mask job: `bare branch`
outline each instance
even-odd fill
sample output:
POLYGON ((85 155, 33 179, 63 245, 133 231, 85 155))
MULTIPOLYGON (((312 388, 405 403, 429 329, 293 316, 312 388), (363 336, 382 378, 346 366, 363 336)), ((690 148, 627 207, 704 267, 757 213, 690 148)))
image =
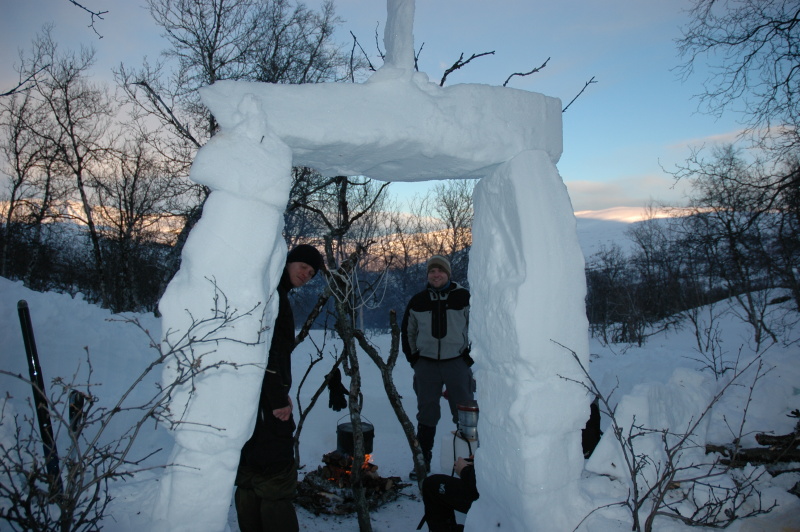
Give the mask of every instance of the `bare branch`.
POLYGON ((530 75, 538 72, 545 68, 551 57, 548 57, 542 65, 526 73, 513 73, 507 78, 503 84, 503 87, 507 86, 508 82, 510 81, 512 77, 516 76, 520 76, 522 77, 530 75))
POLYGON ((381 51, 380 46, 380 40, 378 31, 379 23, 376 23, 376 26, 374 34, 375 36, 376 49, 377 49, 379 56, 382 60, 385 60, 385 55, 383 51, 381 51))
POLYGON ((194 144, 198 148, 202 147, 201 143, 194 137, 187 127, 183 125, 181 121, 177 118, 170 107, 166 104, 158 93, 152 88, 148 82, 143 80, 133 83, 136 85, 143 87, 152 101, 157 105, 160 110, 167 115, 171 124, 179 131, 182 136, 194 144))
POLYGON ((493 51, 476 54, 474 54, 465 61, 463 59, 464 54, 462 53, 457 61, 449 68, 445 72, 442 77, 440 82, 440 86, 443 86, 448 75, 454 71, 459 69, 471 62, 473 60, 483 56, 489 55, 493 55, 496 53, 493 51))
POLYGON ((194 391, 193 383, 197 376, 223 368, 241 368, 244 364, 204 358, 218 349, 220 344, 228 342, 252 345, 262 342, 260 330, 250 342, 227 336, 227 331, 237 328, 237 322, 257 310, 260 304, 245 313, 232 308, 215 282, 211 281, 216 292, 210 316, 199 319, 193 317, 186 332, 166 333, 164 343, 153 337, 136 317, 109 320, 133 325, 145 334, 150 348, 157 352, 118 394, 104 400, 94 394, 93 370, 88 348, 86 348, 87 380, 78 380, 77 373, 69 380, 58 376, 53 379, 50 394, 22 376, 0 369, 0 377, 14 379, 36 387, 45 399, 44 405, 56 430, 66 436, 67 450, 64 458, 57 463, 57 477, 63 481, 63 489, 58 493, 47 490, 52 476, 41 456, 42 440, 39 431, 32 426, 36 416, 9 414, 10 396, 0 399, 0 420, 17 437, 9 443, 7 437, 0 445, 0 499, 11 502, 0 507, 0 521, 8 522, 16 530, 99 530, 110 500, 109 485, 114 480, 130 478, 139 472, 168 467, 192 467, 188 464, 168 463, 150 463, 159 449, 137 447, 136 443, 145 424, 154 421, 173 427, 179 424, 192 424, 219 431, 225 429, 182 419, 181 411, 186 408, 175 399, 175 392, 189 385, 192 389, 185 400, 189 402, 194 391), (166 364, 175 370, 173 376, 152 387, 145 385, 166 364), (75 408, 71 399, 75 392, 84 398, 83 404, 75 408))
MULTIPOLYGON (((365 60, 367 61, 369 70, 374 72, 376 69, 372 64, 367 53, 360 44, 357 38, 351 30, 350 33, 353 38, 354 44, 353 46, 359 48, 364 56, 365 60)), ((351 53, 351 64, 352 62, 352 51, 351 53)), ((351 69, 351 76, 353 75, 352 68, 351 69)))
MULTIPOLYGON (((632 521, 632 530, 649 532, 653 531, 653 522, 656 516, 665 516, 697 526, 722 527, 741 517, 737 512, 744 510, 747 516, 768 513, 775 506, 763 507, 755 483, 763 472, 747 475, 732 488, 725 483, 711 480, 727 476, 729 468, 721 467, 719 457, 704 463, 681 463, 685 451, 700 446, 695 440, 699 427, 731 386, 738 385, 743 375, 756 365, 756 373, 750 386, 751 394, 757 382, 763 377, 761 354, 745 365, 734 369, 734 374, 705 405, 703 409, 687 421, 686 426, 674 432, 671 428, 656 429, 645 427, 633 416, 629 425, 618 419, 610 402, 610 394, 602 394, 575 352, 555 341, 550 340, 570 353, 581 369, 583 381, 561 376, 565 380, 579 384, 597 397, 604 412, 611 420, 609 430, 618 444, 624 461, 625 482, 629 483, 627 499, 617 504, 628 508, 632 521), (640 438, 660 437, 663 458, 643 453, 640 438), (675 486, 686 484, 677 504, 674 497, 666 496, 675 491, 675 486), (643 523, 640 514, 644 508, 650 508, 643 523), (687 517, 685 507, 692 509, 693 513, 687 517), (696 488, 700 497, 693 495, 696 488)), ((750 398, 747 399, 742 416, 746 416, 750 398)))
POLYGON ((594 83, 598 83, 596 82, 594 75, 590 80, 586 82, 584 86, 576 96, 562 109, 562 113, 566 112, 566 111, 588 87, 590 85, 594 83))
POLYGON ((78 7, 90 14, 91 18, 91 23, 89 26, 98 36, 101 40, 104 37, 99 33, 95 27, 95 19, 104 20, 103 16, 109 12, 108 10, 96 12, 91 10, 74 0, 68 0, 69 2, 78 7))
POLYGON ((28 89, 27 87, 23 89, 24 86, 29 82, 34 80, 37 74, 51 67, 50 63, 44 65, 34 72, 28 75, 26 79, 22 81, 16 86, 10 90, 4 93, 0 94, 0 97, 9 96, 14 94, 28 89))
POLYGON ((391 336, 392 338, 388 360, 384 362, 376 348, 370 344, 363 331, 359 330, 352 331, 358 341, 359 345, 368 355, 379 368, 387 396, 406 437, 414 459, 414 466, 418 476, 420 487, 427 474, 427 469, 422 450, 416 437, 414 425, 402 406, 402 399, 394 384, 392 373, 399 354, 400 332, 395 311, 390 311, 391 336))

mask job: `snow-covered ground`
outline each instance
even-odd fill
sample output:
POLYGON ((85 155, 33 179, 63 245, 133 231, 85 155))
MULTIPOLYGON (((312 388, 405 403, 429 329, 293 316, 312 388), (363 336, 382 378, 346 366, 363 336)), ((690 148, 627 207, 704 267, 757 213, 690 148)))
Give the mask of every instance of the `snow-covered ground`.
MULTIPOLYGON (((30 292, 19 283, 0 278, 0 338, 3 370, 28 375, 17 313, 17 301, 24 299, 29 303, 45 382, 58 377, 68 380, 87 373, 87 349, 91 358, 93 392, 105 404, 112 402, 155 356, 146 334, 102 309, 64 294, 30 292)), ((667 384, 678 368, 691 370, 680 379, 683 397, 706 396, 720 386, 710 371, 703 371, 692 333, 686 329, 653 336, 642 348, 591 343, 591 373, 604 393, 618 387, 612 398, 652 396, 655 391, 665 412, 678 407, 679 399, 669 393, 667 384)), ((773 368, 756 385, 744 428, 744 446, 754 446, 754 432, 790 433, 796 420, 786 415, 800 406, 800 346, 773 345, 762 355, 767 368, 773 368)), ((365 355, 361 362, 365 417, 375 425, 373 460, 382 476, 407 476, 412 467, 411 454, 385 394, 376 366, 365 355)), ((157 469, 112 486, 113 500, 105 530, 140 530, 154 501, 159 474, 157 469)), ((764 475, 759 484, 765 503, 775 500, 780 504, 771 514, 735 522, 728 530, 796 530, 800 525, 800 500, 786 491, 800 479, 799 473, 776 476, 764 475)), ((336 448, 336 426, 343 413, 328 409, 326 392, 311 413, 300 436, 303 473, 319 467, 322 455, 336 448)), ((405 488, 399 500, 372 513, 374 531, 414 530, 424 511, 415 485, 405 488)), ((729 428, 738 427, 753 374, 743 377, 740 386, 733 386, 715 409, 707 432, 709 442, 728 443, 732 437, 729 428)), ((753 358, 748 346, 748 329, 731 314, 721 319, 724 356, 729 363, 741 354, 742 362, 753 358)), ((2 375, 0 387, 12 397, 4 407, 0 439, 6 446, 13 438, 7 422, 9 414, 31 414, 25 402, 31 394, 28 386, 2 375)), ((589 502, 598 506, 625 498, 625 484, 586 471, 583 493, 589 502)), ((135 455, 140 456, 159 448, 165 449, 149 460, 152 465, 165 463, 173 440, 165 431, 149 422, 138 437, 135 455)), ((357 530, 355 517, 315 516, 299 507, 301 530, 334 532, 357 530)), ((314 332, 315 344, 323 346, 328 360, 315 366, 299 396, 304 408, 339 348, 335 340, 314 332)), ((594 513, 588 530, 630 530, 630 522, 625 510, 617 507, 594 513)), ((414 404, 410 369, 401 356, 394 373, 397 387, 403 397, 406 410, 413 418, 414 404)), ((299 384, 315 349, 308 340, 294 354, 295 385, 299 384)), ((439 427, 434 457, 441 456, 450 443, 451 423, 442 421, 439 427)), ((160 322, 151 315, 139 315, 139 320, 155 339, 160 337, 160 322)), ((689 530, 673 520, 657 520, 658 530, 689 530)), ((142 384, 139 394, 150 391, 161 375, 158 370, 142 384)), ((373 336, 375 345, 388 356, 389 336, 373 336)), ((612 452, 605 441, 592 459, 600 463, 612 452)), ((231 509, 229 523, 231 531, 237 531, 235 512, 231 509)), ((448 465, 435 462, 434 469, 449 473, 448 465)), ((647 419, 657 419, 651 405, 647 419)), ((0 530, 10 530, 7 524, 0 523, 0 530)), ((641 399, 633 403, 643 407, 641 399)))

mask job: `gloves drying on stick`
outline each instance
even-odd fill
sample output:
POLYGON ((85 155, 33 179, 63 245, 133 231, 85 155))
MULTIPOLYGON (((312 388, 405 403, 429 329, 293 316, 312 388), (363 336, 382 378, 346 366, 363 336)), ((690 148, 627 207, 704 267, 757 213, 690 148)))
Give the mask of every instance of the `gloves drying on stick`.
POLYGON ((327 385, 329 392, 329 407, 335 411, 340 411, 348 405, 347 398, 349 394, 349 390, 343 385, 342 380, 341 372, 338 367, 330 372, 327 377, 328 380, 327 385))

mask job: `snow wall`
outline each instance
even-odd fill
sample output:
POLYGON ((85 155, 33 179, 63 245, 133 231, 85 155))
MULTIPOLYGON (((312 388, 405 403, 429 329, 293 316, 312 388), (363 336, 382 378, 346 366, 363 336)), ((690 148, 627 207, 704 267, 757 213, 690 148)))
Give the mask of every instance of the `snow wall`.
MULTIPOLYGON (((222 128, 199 152, 191 170, 191 179, 212 189, 202 217, 185 244, 182 266, 161 301, 163 345, 175 345, 183 334, 222 340, 196 344, 190 356, 221 367, 177 388, 172 397, 175 444, 152 514, 153 530, 224 531, 240 449, 250 435, 277 306, 274 295, 287 254, 281 233, 293 165, 311 166, 325 175, 365 175, 390 182, 482 177, 475 193, 475 215, 469 277, 472 292, 471 329, 479 403, 481 446, 475 457, 480 497, 467 517, 467 530, 572 530, 585 513, 578 483, 583 463, 579 432, 588 417, 589 400, 582 387, 563 378, 582 379, 570 349, 588 366, 584 265, 569 197, 555 166, 561 153, 561 101, 535 93, 485 85, 458 85, 442 88, 413 69, 413 0, 389 0, 386 33, 387 63, 364 84, 278 85, 220 81, 200 93, 222 128)), ((167 386, 181 374, 175 363, 164 370, 162 381, 167 386)))

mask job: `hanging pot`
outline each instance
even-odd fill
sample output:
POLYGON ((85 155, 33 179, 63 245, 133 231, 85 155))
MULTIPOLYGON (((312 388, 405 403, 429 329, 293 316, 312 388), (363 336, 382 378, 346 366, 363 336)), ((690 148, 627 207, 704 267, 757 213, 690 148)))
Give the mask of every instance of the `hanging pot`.
MULTIPOLYGON (((354 455, 354 430, 352 422, 340 422, 337 426, 337 450, 350 456, 354 455)), ((366 420, 362 417, 361 425, 364 443, 364 452, 370 455, 373 451, 374 425, 366 420)))

